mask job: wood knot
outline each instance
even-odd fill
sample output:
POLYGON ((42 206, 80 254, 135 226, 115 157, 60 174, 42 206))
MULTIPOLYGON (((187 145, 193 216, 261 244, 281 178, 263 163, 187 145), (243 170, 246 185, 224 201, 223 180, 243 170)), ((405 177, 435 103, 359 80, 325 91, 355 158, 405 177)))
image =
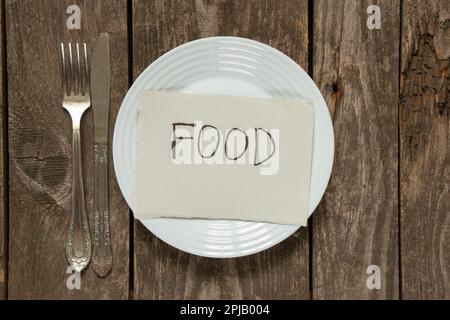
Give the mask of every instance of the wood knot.
POLYGON ((11 142, 10 146, 11 154, 11 158, 15 163, 16 168, 23 174, 22 177, 26 179, 25 184, 32 185, 37 189, 35 190, 43 202, 47 203, 48 199, 47 195, 54 199, 54 201, 59 201, 64 198, 70 193, 71 187, 71 166, 70 157, 63 138, 50 128, 41 126, 37 123, 30 123, 28 127, 23 124, 15 124, 19 129, 15 130, 11 135, 11 142))
POLYGON ((335 94, 339 91, 339 87, 337 82, 333 83, 331 87, 334 94, 335 94))
POLYGON ((447 107, 447 104, 443 102, 441 103, 437 103, 437 107, 439 115, 443 115, 447 107))
POLYGON ((440 27, 440 28, 445 30, 449 28, 450 24, 450 19, 446 19, 444 20, 439 23, 440 27))

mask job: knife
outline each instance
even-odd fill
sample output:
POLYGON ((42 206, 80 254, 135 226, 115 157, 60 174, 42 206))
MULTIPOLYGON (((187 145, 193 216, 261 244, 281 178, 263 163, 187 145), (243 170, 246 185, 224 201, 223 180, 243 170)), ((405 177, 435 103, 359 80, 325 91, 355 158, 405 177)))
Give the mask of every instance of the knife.
POLYGON ((94 122, 94 184, 94 209, 95 213, 94 228, 93 252, 92 259, 93 267, 98 276, 104 277, 111 271, 113 261, 109 223, 108 171, 108 129, 110 98, 110 57, 109 38, 107 33, 102 33, 97 40, 94 50, 90 76, 91 90, 91 102, 93 110, 94 122))

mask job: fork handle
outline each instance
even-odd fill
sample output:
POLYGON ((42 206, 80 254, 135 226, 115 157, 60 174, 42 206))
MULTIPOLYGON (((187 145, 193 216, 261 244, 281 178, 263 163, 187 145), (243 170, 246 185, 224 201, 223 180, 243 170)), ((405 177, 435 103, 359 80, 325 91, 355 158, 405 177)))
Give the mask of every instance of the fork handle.
POLYGON ((94 205, 95 217, 94 230, 93 253, 92 261, 94 270, 98 276, 103 277, 107 275, 111 271, 113 262, 109 223, 108 170, 108 149, 107 144, 96 143, 94 147, 94 159, 95 163, 94 172, 95 185, 94 198, 94 205))
POLYGON ((76 271, 80 272, 86 267, 90 260, 91 256, 91 241, 87 216, 86 211, 84 193, 81 154, 81 139, 79 125, 78 127, 74 126, 73 131, 73 139, 72 143, 73 153, 72 158, 73 162, 72 197, 68 234, 66 246, 66 252, 68 261, 76 271))

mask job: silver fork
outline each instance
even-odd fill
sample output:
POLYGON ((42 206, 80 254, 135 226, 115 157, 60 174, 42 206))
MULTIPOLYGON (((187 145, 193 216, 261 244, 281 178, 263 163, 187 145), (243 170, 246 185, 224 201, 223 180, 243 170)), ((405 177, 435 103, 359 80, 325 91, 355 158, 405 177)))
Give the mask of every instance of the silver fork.
POLYGON ((68 61, 66 61, 65 48, 64 43, 61 43, 63 98, 62 106, 71 115, 73 130, 72 153, 73 168, 72 191, 72 198, 69 225, 66 246, 66 251, 68 262, 76 271, 80 272, 86 267, 90 260, 91 256, 91 240, 85 204, 81 156, 80 129, 81 118, 84 112, 91 106, 90 95, 88 64, 86 44, 83 42, 84 66, 81 66, 80 57, 80 47, 79 43, 75 43, 74 53, 71 43, 68 43, 68 61))

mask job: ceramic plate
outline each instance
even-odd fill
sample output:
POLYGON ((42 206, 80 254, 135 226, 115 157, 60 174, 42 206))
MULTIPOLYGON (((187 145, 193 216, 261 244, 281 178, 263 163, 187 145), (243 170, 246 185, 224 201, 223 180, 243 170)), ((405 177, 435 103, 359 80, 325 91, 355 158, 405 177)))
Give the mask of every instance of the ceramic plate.
MULTIPOLYGON (((310 216, 317 206, 325 191, 332 169, 334 146, 333 126, 327 106, 319 90, 307 73, 291 59, 279 51, 267 45, 249 39, 233 37, 210 37, 186 43, 166 53, 155 61, 137 78, 124 99, 116 121, 113 143, 113 156, 115 171, 120 188, 129 206, 133 209, 132 197, 133 177, 136 149, 136 124, 138 108, 137 99, 142 90, 157 90, 237 96, 276 98, 298 98, 313 101, 315 108, 315 121, 309 212, 310 216)), ((226 220, 210 220, 161 218, 142 220, 143 225, 159 238, 178 249, 200 256, 223 258, 244 256, 264 250, 284 240, 296 231, 300 226, 226 220)))

